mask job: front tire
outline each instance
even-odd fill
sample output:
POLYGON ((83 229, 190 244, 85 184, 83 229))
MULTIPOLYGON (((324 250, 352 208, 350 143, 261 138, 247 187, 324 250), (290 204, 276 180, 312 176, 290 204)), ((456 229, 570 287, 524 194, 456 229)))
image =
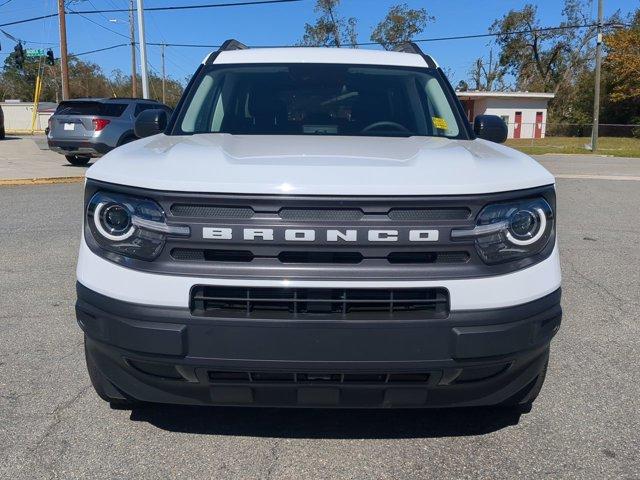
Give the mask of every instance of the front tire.
POLYGON ((0 140, 4 140, 6 136, 5 127, 1 127, 3 128, 0 128, 0 140))
POLYGON ((87 368, 91 383, 97 395, 104 401, 109 403, 112 409, 129 409, 134 407, 137 403, 134 401, 124 398, 118 398, 111 395, 106 390, 105 385, 108 380, 104 378, 87 348, 87 339, 85 335, 84 342, 84 349, 87 368))
POLYGON ((69 163, 75 166, 84 166, 88 164, 91 158, 86 156, 66 155, 65 156, 65 157, 69 163))

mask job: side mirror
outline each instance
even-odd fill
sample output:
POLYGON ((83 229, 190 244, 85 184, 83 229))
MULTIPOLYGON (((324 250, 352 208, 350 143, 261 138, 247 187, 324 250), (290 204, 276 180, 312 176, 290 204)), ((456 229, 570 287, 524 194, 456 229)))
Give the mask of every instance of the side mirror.
POLYGON ((149 109, 141 112, 136 119, 134 125, 134 133, 138 138, 142 138, 162 133, 166 128, 168 121, 168 116, 165 110, 159 109, 149 109))
POLYGON ((478 115, 474 121, 474 131, 477 137, 496 143, 503 143, 506 141, 508 134, 508 129, 506 124, 499 116, 491 115, 478 115))

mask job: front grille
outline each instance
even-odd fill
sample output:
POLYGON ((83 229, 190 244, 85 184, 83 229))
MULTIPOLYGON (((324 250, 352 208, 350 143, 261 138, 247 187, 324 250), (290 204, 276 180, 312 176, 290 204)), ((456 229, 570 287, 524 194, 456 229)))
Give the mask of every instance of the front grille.
MULTIPOLYGON (((314 222, 357 222, 374 217, 378 219, 394 221, 436 221, 467 220, 471 214, 471 210, 466 207, 444 208, 437 207, 421 208, 401 208, 377 207, 366 211, 361 208, 325 208, 307 207, 303 208, 287 207, 276 209, 270 206, 266 206, 259 212, 275 215, 281 219, 287 221, 314 222)), ((253 206, 232 206, 176 203, 171 205, 170 210, 172 215, 180 217, 215 219, 248 219, 255 218, 257 211, 253 206)))
POLYGON ((252 372, 208 371, 209 381, 216 384, 239 383, 262 383, 285 384, 366 384, 370 385, 393 384, 426 384, 430 378, 430 373, 319 373, 279 372, 252 372))
POLYGON ((391 209, 388 214, 388 215, 391 220, 405 221, 420 221, 453 220, 463 220, 468 219, 471 213, 470 209, 466 208, 424 208, 422 209, 391 209))
POLYGON ((175 204, 171 206, 171 213, 176 216, 216 219, 248 219, 254 217, 254 210, 249 207, 226 207, 211 205, 183 204, 175 204))
POLYGON ((279 215, 283 220, 304 221, 306 222, 311 221, 354 221, 361 220, 364 215, 363 211, 359 209, 308 209, 284 208, 279 211, 279 215))
POLYGON ((376 319, 387 320, 432 319, 447 318, 449 311, 449 295, 447 289, 437 288, 376 289, 326 289, 304 288, 254 288, 215 286, 196 286, 192 288, 190 304, 192 315, 223 318, 304 319, 368 320, 376 319))
POLYGON ((397 252, 392 252, 383 257, 369 256, 365 257, 361 252, 309 251, 300 250, 292 251, 283 251, 274 256, 266 255, 258 257, 248 250, 196 249, 176 248, 171 251, 171 256, 177 261, 206 262, 238 262, 245 263, 252 262, 257 258, 273 258, 284 264, 360 264, 366 259, 382 259, 391 264, 456 264, 465 263, 470 260, 470 255, 467 251, 397 252))

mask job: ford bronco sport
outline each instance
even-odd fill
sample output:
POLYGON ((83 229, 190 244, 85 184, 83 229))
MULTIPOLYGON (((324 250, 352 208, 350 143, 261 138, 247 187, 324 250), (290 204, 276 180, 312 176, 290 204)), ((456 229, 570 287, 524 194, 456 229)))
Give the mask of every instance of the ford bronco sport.
POLYGON ((83 234, 77 270, 77 319, 85 335, 85 350, 90 378, 99 396, 116 407, 148 402, 183 404, 309 407, 434 407, 499 405, 527 409, 540 391, 547 368, 551 340, 561 324, 560 271, 557 246, 554 177, 530 157, 501 145, 508 133, 499 117, 479 116, 471 127, 442 69, 413 43, 393 52, 319 48, 248 49, 236 41, 229 41, 200 65, 171 118, 161 108, 141 112, 134 128, 139 139, 110 153, 87 171, 83 234))

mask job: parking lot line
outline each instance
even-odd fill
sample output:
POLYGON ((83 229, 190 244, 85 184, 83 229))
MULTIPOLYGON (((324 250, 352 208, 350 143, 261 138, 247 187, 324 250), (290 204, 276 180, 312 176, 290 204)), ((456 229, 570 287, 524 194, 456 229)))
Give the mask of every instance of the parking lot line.
POLYGON ((44 185, 68 183, 78 183, 84 180, 85 176, 70 176, 68 177, 58 177, 36 178, 10 179, 0 179, 0 186, 9 186, 32 185, 44 185))
POLYGON ((597 175, 575 174, 555 174, 554 177, 561 179, 576 179, 599 180, 626 181, 640 181, 640 176, 614 175, 597 175))

